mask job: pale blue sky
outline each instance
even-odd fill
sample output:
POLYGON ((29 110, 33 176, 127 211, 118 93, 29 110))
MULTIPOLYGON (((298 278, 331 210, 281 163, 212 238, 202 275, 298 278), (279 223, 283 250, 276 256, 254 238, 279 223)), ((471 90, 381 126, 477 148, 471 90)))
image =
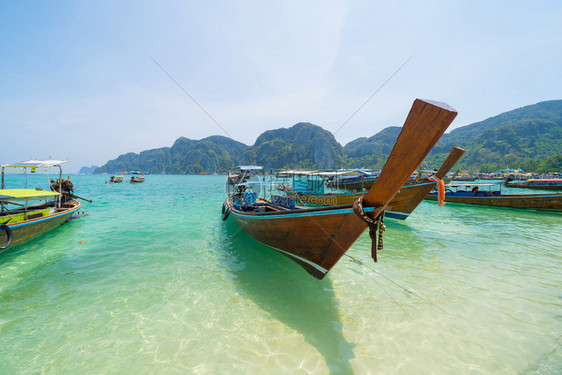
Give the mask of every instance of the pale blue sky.
POLYGON ((1 1, 0 10, 0 164, 30 158, 70 158, 67 172, 74 172, 84 165, 101 165, 123 153, 168 146, 181 135, 195 140, 223 132, 151 61, 151 55, 237 140, 250 145, 265 130, 289 126, 307 120, 334 132, 414 53, 412 60, 335 136, 342 145, 356 138, 373 135, 387 126, 402 125, 413 100, 419 97, 447 102, 460 112, 452 128, 476 122, 509 110, 546 100, 562 99, 562 2, 558 1, 245 1, 1 1))

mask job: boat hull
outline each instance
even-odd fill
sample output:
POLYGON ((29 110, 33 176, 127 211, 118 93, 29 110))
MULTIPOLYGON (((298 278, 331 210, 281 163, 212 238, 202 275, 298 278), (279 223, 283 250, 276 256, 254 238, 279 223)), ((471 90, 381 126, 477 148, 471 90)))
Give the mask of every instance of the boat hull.
POLYGON ((282 253, 301 265, 305 270, 318 279, 322 279, 352 245, 368 226, 364 221, 354 214, 351 207, 329 207, 293 210, 289 213, 283 211, 279 212, 249 213, 236 210, 230 200, 229 204, 232 210, 230 215, 243 231, 256 240, 282 253))
MULTIPOLYGON (((446 195, 445 202, 456 203, 481 205, 501 207, 505 207, 529 209, 557 211, 562 211, 562 194, 524 194, 518 195, 504 194, 500 196, 454 196, 446 195)), ((437 196, 434 194, 428 194, 426 200, 437 201, 437 196)))
MULTIPOLYGON (((81 209, 81 204, 74 200, 70 206, 62 211, 46 216, 35 219, 28 220, 11 224, 7 224, 13 234, 13 241, 10 248, 52 230, 68 221, 74 213, 81 209)), ((7 235, 5 231, 0 231, 0 246, 6 244, 7 240, 7 235)))

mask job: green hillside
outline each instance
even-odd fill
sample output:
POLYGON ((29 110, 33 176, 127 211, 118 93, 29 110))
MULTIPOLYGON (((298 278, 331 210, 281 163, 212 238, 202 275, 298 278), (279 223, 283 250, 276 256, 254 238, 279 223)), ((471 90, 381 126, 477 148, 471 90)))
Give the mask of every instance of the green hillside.
POLYGON ((177 139, 172 146, 144 151, 138 154, 132 153, 121 155, 116 159, 109 161, 103 166, 96 169, 95 173, 114 173, 135 170, 153 173, 186 174, 198 174, 204 172, 224 172, 236 164, 238 157, 248 146, 244 144, 222 136, 213 136, 200 140, 193 140, 182 137, 177 139))
MULTIPOLYGON (((359 167, 381 169, 397 138, 401 128, 395 126, 386 128, 371 137, 362 137, 350 142, 343 147, 338 143, 332 133, 316 125, 308 123, 299 123, 290 127, 266 131, 259 136, 252 147, 223 136, 213 136, 200 140, 193 140, 182 137, 178 138, 172 146, 144 151, 138 154, 130 153, 124 154, 96 169, 95 173, 112 173, 135 170, 153 173, 186 174, 211 173, 223 173, 235 166, 245 164, 261 165, 268 169, 294 168, 307 169, 326 169, 359 167)), ((424 162, 424 167, 438 168, 453 146, 463 147, 467 152, 458 164, 458 168, 488 172, 499 170, 508 167, 540 172, 551 171, 562 171, 562 100, 554 100, 519 108, 479 122, 455 129, 441 138, 424 162)))
POLYGON ((550 163, 543 163, 549 158, 553 158, 558 154, 562 153, 562 100, 544 102, 516 109, 485 120, 480 122, 456 129, 443 136, 427 159, 427 163, 434 164, 445 158, 451 147, 456 146, 464 148, 467 152, 458 164, 460 168, 490 172, 508 167, 539 171, 549 171, 553 167, 561 171, 562 166, 550 163))
POLYGON ((266 131, 258 137, 253 147, 247 149, 240 155, 241 164, 253 164, 262 165, 265 169, 294 168, 306 169, 311 168, 331 169, 341 166, 343 158, 343 148, 336 140, 332 133, 316 125, 308 123, 299 123, 291 127, 266 131))

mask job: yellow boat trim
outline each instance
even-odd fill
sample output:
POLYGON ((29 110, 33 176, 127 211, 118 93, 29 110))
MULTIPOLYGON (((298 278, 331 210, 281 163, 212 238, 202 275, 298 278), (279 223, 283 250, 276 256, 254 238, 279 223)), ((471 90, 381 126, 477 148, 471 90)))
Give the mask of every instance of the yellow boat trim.
POLYGON ((60 195, 58 192, 38 190, 32 189, 0 189, 0 201, 20 201, 39 200, 48 199, 52 197, 60 195))
POLYGON ((26 213, 20 213, 11 215, 1 216, 0 218, 0 222, 11 225, 25 221, 30 219, 34 219, 47 216, 49 215, 49 209, 36 210, 30 211, 26 213))

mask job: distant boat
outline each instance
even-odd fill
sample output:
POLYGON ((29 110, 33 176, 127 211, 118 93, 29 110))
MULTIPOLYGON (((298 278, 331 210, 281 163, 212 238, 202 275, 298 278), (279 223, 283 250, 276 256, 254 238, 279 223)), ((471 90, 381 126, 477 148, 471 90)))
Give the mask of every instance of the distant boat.
POLYGON ((2 165, 1 167, 2 179, 0 193, 0 251, 21 243, 51 230, 71 219, 75 215, 81 215, 81 204, 77 199, 84 199, 73 195, 74 187, 70 180, 62 178, 62 171, 61 164, 67 162, 58 160, 32 160, 24 162, 2 165), (23 170, 25 173, 43 169, 47 170, 51 167, 59 167, 59 179, 50 181, 51 191, 32 189, 5 189, 4 178, 4 172, 6 168, 23 170))
POLYGON ((227 182, 230 185, 234 185, 246 182, 247 180, 256 175, 263 169, 261 166, 239 166, 237 172, 233 173, 232 174, 230 170, 228 171, 227 182))
MULTIPOLYGON (((449 171, 465 152, 464 150, 454 146, 449 155, 449 156, 438 171, 430 176, 420 178, 419 180, 409 179, 398 191, 396 195, 392 198, 385 211, 385 216, 391 218, 403 220, 407 218, 423 200, 426 195, 435 187, 436 181, 429 179, 434 177, 441 180, 449 171)), ((363 197, 366 192, 343 193, 335 192, 318 193, 303 191, 290 190, 285 190, 286 194, 297 201, 301 201, 309 204, 334 206, 341 205, 351 205, 359 198, 363 197)))
POLYGON ((379 174, 378 172, 367 171, 361 170, 353 170, 340 174, 331 179, 326 182, 327 187, 351 190, 359 189, 360 190, 364 189, 368 189, 372 187, 377 178, 379 174))
POLYGON ((111 176, 109 180, 110 183, 119 183, 123 182, 124 178, 123 175, 124 171, 123 173, 122 171, 120 176, 111 176))
POLYGON ((142 173, 141 177, 138 177, 132 176, 130 180, 130 183, 141 183, 145 181, 144 173, 142 173))
POLYGON ((289 257, 316 278, 322 279, 347 251, 368 226, 372 241, 372 256, 376 262, 377 247, 376 243, 377 235, 382 236, 383 224, 383 212, 393 197, 420 164, 456 116, 457 112, 446 104, 416 99, 393 149, 376 182, 363 197, 352 206, 333 206, 313 208, 296 206, 294 200, 274 194, 270 199, 259 198, 248 183, 238 185, 223 204, 223 221, 232 216, 234 220, 249 236, 289 257))
MULTIPOLYGON (((529 209, 558 211, 562 211, 562 193, 540 194, 503 194, 501 190, 501 184, 449 184, 445 186, 445 202, 491 206, 529 209)), ((438 201, 437 192, 433 192, 427 195, 426 200, 438 201)))
POLYGON ((562 190, 562 179, 558 178, 558 179, 554 178, 550 179, 530 179, 524 182, 509 182, 513 180, 508 178, 504 184, 506 187, 517 188, 539 189, 544 190, 562 190))

